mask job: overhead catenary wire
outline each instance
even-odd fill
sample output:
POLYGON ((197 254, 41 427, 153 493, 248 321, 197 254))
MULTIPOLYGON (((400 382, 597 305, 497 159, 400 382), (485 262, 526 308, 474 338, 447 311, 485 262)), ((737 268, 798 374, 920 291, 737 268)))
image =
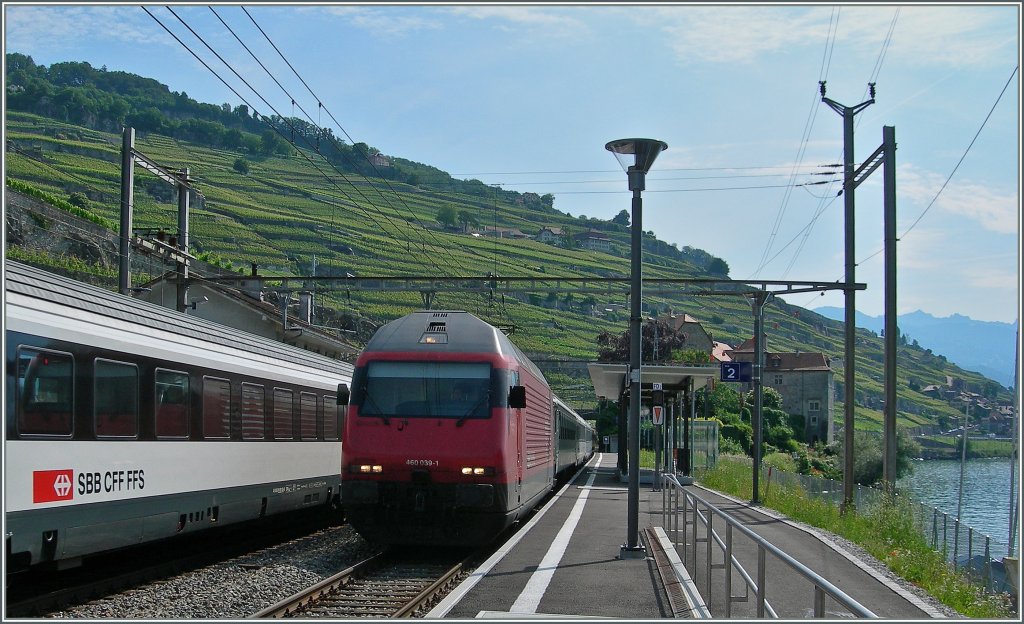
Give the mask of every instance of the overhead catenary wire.
MULTIPOLYGON (((294 129, 290 121, 289 121, 266 100, 260 92, 253 87, 225 60, 197 33, 179 16, 170 7, 166 7, 190 32, 206 46, 208 50, 212 53, 230 70, 254 93, 269 107, 273 110, 275 114, 291 128, 294 129)), ((326 162, 347 182, 355 189, 357 193, 373 207, 372 203, 356 186, 351 183, 346 176, 331 163, 325 159, 326 162)), ((316 169, 330 182, 349 199, 353 199, 346 191, 336 184, 325 174, 318 168, 316 169)), ((375 209, 375 211, 379 214, 393 226, 395 225, 388 216, 375 209)), ((280 135, 287 140, 281 131, 272 124, 267 124, 276 131, 280 135)), ((411 252, 411 242, 407 237, 403 237, 409 246, 411 252)), ((434 267, 440 271, 439 267, 430 260, 428 255, 428 260, 434 267)), ((310 149, 314 148, 303 135, 303 137, 310 149)), ((371 219, 383 230, 383 226, 371 217, 371 219)), ((307 159, 312 165, 312 160, 307 157, 307 159)), ((363 211, 368 217, 370 216, 367 212, 363 211)), ((401 231, 396 228, 396 231, 401 231)))
MULTIPOLYGON (((752 276, 757 277, 765 267, 770 253, 788 206, 791 196, 792 188, 788 186, 784 193, 760 261, 752 276)), ((807 147, 818 109, 817 103, 818 97, 815 91, 807 118, 790 179, 794 181, 796 174, 796 168, 803 158, 807 147)), ((830 19, 828 34, 822 61, 822 66, 819 72, 819 81, 827 75, 838 29, 838 16, 839 8, 834 7, 830 19)))
POLYGON ((962 155, 936 194, 919 216, 915 220, 904 232, 899 238, 907 235, 921 220, 928 212, 945 189, 967 156, 976 141, 985 127, 1009 86, 1019 70, 1019 66, 1015 66, 998 96, 962 155))
MULTIPOLYGON (((1000 101, 1019 70, 1019 66, 1015 66, 1005 84, 968 145, 948 176, 934 196, 922 212, 914 221, 895 241, 900 242, 912 231, 930 210, 946 188, 961 165, 964 161, 991 117, 1000 101)), ((861 259, 857 264, 858 266, 884 252, 884 247, 861 259)))
MULTIPOLYGON (((686 189, 646 189, 644 193, 675 193, 698 192, 723 191, 750 190, 758 190, 774 188, 796 188, 810 186, 815 186, 828 184, 835 181, 824 180, 820 181, 792 184, 747 186, 702 188, 686 189)), ((616 190, 609 190, 607 191, 556 191, 549 194, 554 195, 595 194, 620 194, 627 193, 630 191, 616 190)))
MULTIPOLYGON (((866 88, 870 92, 871 86, 875 84, 882 69, 887 51, 891 43, 901 9, 897 7, 892 19, 886 36, 883 42, 866 88)), ((782 275, 783 280, 787 277, 794 266, 811 234, 814 224, 825 209, 825 203, 830 195, 826 195, 820 198, 819 207, 809 224, 811 226, 804 229, 804 236, 782 275)), ((862 118, 857 118, 856 122, 858 126, 862 118)), ((864 97, 869 96, 866 91, 864 97)), ((826 77, 822 76, 822 80, 826 77)))
MULTIPOLYGON (((249 107, 254 109, 254 115, 258 115, 251 103, 234 88, 207 63, 144 6, 140 7, 205 67, 212 73, 249 107)), ((333 180, 305 154, 301 149, 297 152, 322 176, 355 205, 358 207, 361 212, 384 232, 388 232, 381 223, 374 218, 365 210, 353 201, 350 195, 333 180)), ((285 140, 288 140, 281 131, 273 124, 267 123, 268 126, 285 140)), ((407 237, 403 237, 409 246, 409 251, 412 252, 412 243, 407 237)), ((250 86, 249 88, 266 103, 266 100, 254 89, 250 86)), ((267 104, 279 117, 284 118, 268 102, 267 104)), ((382 214, 381 216, 394 226, 394 224, 387 216, 382 214)), ((191 30, 184 21, 178 18, 185 26, 191 30)), ((202 38, 192 31, 199 38, 202 42, 202 38)), ((234 71, 227 63, 224 64, 234 71)), ((174 14, 173 10, 168 7, 167 8, 174 14)), ((379 210, 376 211, 380 214, 379 210)))
MULTIPOLYGON (((241 39, 235 32, 221 17, 211 6, 210 9, 218 19, 261 67, 291 100, 293 104, 298 105, 300 109, 318 131, 318 137, 322 134, 331 140, 335 140, 333 135, 324 132, 324 129, 319 125, 319 121, 315 122, 309 114, 300 104, 296 104, 296 99, 281 83, 266 66, 241 39)), ((369 156, 369 154, 362 154, 371 167, 377 172, 378 176, 391 190, 394 196, 398 198, 405 207, 409 214, 423 230, 433 240, 435 245, 439 246, 458 267, 465 273, 465 268, 459 261, 433 234, 429 229, 422 224, 405 202, 401 195, 390 184, 387 180, 381 173, 374 162, 369 156)), ((249 17, 271 45, 275 49, 285 62, 300 79, 317 101, 318 107, 318 115, 320 110, 324 110, 330 113, 304 80, 298 74, 291 64, 262 28, 255 21, 249 13, 245 11, 249 17)), ((379 194, 381 198, 388 202, 389 206, 394 209, 390 199, 382 193, 375 183, 364 175, 358 174, 379 194)), ((319 145, 315 149, 319 154, 319 145)), ((340 129, 345 132, 343 128, 338 124, 340 129)), ((244 11, 245 7, 241 7, 244 11)), ((339 149, 339 153, 343 153, 339 149)))
MULTIPOLYGON (((322 110, 327 113, 336 126, 344 133, 351 143, 355 144, 355 142, 339 121, 334 116, 328 108, 322 103, 322 99, 317 95, 297 71, 292 64, 285 56, 265 31, 256 21, 244 6, 240 6, 252 22, 283 60, 318 103, 318 110, 322 110)), ((399 199, 405 205, 404 200, 381 173, 372 159, 370 159, 368 154, 363 154, 367 161, 377 174, 399 199)), ((447 247, 438 243, 445 252, 459 265, 461 269, 465 270, 454 256, 448 251, 447 247)), ((437 240, 430 231, 430 230, 420 225, 437 243, 437 240)), ((405 208, 409 209, 407 203, 405 208)))

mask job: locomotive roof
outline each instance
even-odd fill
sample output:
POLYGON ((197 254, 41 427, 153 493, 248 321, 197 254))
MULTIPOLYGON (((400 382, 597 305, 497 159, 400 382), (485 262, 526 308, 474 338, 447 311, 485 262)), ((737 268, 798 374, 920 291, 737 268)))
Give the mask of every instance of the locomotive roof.
POLYGON ((6 291, 79 309, 121 321, 134 323, 154 329, 306 366, 314 363, 325 370, 349 376, 353 369, 352 365, 273 340, 200 318, 183 314, 171 309, 106 290, 33 267, 7 260, 4 273, 6 291))
POLYGON ((540 380, 546 381, 538 367, 500 330, 468 312, 429 310, 415 312, 390 322, 379 328, 366 346, 365 352, 374 352, 473 353, 492 353, 510 357, 529 370, 540 380), (425 333, 445 334, 445 341, 426 344, 420 341, 425 333))

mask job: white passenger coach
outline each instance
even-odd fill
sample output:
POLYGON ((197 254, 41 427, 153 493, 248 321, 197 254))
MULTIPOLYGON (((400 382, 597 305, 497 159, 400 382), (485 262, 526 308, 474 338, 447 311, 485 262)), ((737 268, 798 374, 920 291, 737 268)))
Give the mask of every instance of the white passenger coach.
POLYGON ((338 396, 351 382, 352 365, 9 261, 5 265, 5 529, 8 571, 45 564, 72 565, 92 554, 302 508, 340 505, 341 424, 338 396))

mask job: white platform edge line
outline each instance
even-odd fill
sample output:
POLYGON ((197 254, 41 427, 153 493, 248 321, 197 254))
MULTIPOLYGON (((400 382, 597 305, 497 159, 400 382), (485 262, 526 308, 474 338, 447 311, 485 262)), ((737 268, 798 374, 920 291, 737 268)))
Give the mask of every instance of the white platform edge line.
POLYGON ((577 472, 569 482, 559 490, 545 506, 519 531, 514 535, 497 551, 483 563, 466 579, 424 616, 426 618, 442 618, 499 562, 518 544, 540 520, 548 510, 554 506, 585 470, 593 464, 594 468, 599 467, 604 454, 596 454, 592 460, 577 472))

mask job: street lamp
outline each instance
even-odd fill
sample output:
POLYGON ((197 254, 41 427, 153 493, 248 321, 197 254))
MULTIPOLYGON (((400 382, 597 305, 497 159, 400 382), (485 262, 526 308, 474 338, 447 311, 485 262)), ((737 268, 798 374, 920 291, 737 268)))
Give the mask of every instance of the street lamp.
POLYGON ((641 192, 645 187, 645 176, 659 154, 668 147, 665 142, 651 139, 630 138, 608 142, 605 147, 614 155, 628 175, 628 188, 633 192, 632 203, 631 228, 630 346, 629 387, 630 402, 628 428, 628 473, 627 542, 620 547, 620 558, 641 558, 647 556, 639 539, 639 485, 641 361, 642 205, 641 192))

